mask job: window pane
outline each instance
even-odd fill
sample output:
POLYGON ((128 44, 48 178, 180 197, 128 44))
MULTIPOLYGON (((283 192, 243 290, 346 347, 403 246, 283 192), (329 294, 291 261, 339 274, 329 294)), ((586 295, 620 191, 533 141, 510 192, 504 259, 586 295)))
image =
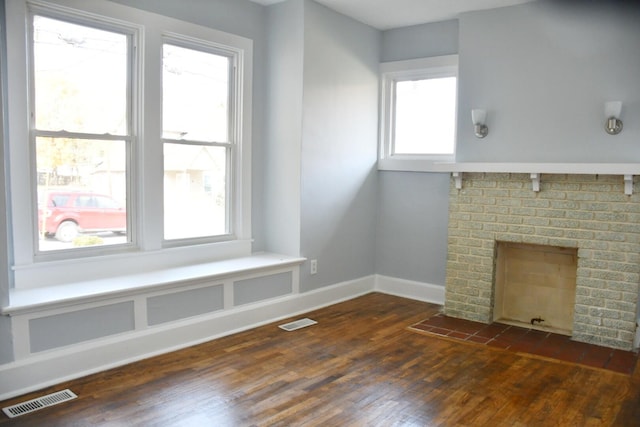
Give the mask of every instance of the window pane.
POLYGON ((396 83, 394 150, 395 154, 454 154, 456 99, 456 77, 447 77, 410 81, 401 81, 396 83))
POLYGON ((229 100, 229 70, 230 62, 228 57, 181 47, 165 44, 163 48, 163 138, 172 139, 187 139, 193 141, 228 142, 229 100))
POLYGON ((228 204, 226 175, 227 171, 227 148, 166 143, 164 147, 164 237, 169 240, 176 239, 201 237, 228 234, 227 221, 228 204))
POLYGON ((99 245, 113 245, 127 242, 126 177, 126 145, 124 141, 101 141, 64 138, 36 138, 37 160, 37 180, 39 244, 39 251, 49 251, 99 245))
POLYGON ((65 22, 40 16, 34 16, 34 55, 35 101, 36 129, 43 130, 79 132, 101 134, 108 133, 122 135, 127 134, 127 36, 120 34, 65 22))

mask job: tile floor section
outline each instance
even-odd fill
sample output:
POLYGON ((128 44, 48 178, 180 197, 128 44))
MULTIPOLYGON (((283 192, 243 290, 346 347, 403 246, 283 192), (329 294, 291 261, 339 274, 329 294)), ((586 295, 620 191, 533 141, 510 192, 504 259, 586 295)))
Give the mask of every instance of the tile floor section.
POLYGON ((473 342, 516 352, 521 352, 604 369, 631 375, 635 368, 638 357, 637 352, 619 350, 573 341, 567 336, 541 331, 498 323, 486 324, 449 317, 439 314, 410 327, 417 330, 469 342, 473 342))

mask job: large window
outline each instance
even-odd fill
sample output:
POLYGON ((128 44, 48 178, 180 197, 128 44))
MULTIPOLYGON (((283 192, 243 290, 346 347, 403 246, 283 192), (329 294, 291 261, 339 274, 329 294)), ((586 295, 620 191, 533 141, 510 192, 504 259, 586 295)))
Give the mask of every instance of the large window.
POLYGON ((129 64, 131 39, 129 35, 34 14, 32 18, 33 94, 33 135, 35 146, 36 165, 34 178, 38 203, 38 250, 42 252, 122 243, 130 241, 127 231, 127 184, 128 180, 127 155, 131 143, 130 84, 130 69, 129 64))
POLYGON ((16 287, 32 287, 86 280, 251 254, 250 171, 252 41, 248 39, 103 0, 80 2, 73 0, 6 0, 8 71, 7 75, 9 134, 12 244, 16 287))
POLYGON ((194 48, 165 43, 163 49, 163 130, 164 152, 164 237, 169 240, 229 235, 229 201, 230 197, 228 173, 231 164, 232 142, 230 120, 234 120, 230 103, 230 80, 233 60, 222 52, 204 50, 205 46, 194 48))
POLYGON ((401 169, 406 166, 398 166, 405 162, 433 162, 454 160, 456 136, 457 85, 457 55, 450 56, 386 63, 381 64, 381 123, 380 160, 381 168, 401 169))

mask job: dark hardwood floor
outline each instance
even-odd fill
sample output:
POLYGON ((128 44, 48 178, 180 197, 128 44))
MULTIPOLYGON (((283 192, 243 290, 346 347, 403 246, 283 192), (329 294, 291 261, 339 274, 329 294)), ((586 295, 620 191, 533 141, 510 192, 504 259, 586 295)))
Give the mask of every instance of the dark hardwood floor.
POLYGON ((632 376, 566 363, 534 358, 497 348, 455 342, 409 331, 407 327, 439 311, 439 306, 375 293, 306 314, 320 323, 294 332, 284 332, 273 324, 59 385, 39 392, 2 402, 2 407, 68 387, 78 395, 78 399, 10 420, 0 413, 0 425, 77 426, 413 426, 640 426, 640 368, 632 376))

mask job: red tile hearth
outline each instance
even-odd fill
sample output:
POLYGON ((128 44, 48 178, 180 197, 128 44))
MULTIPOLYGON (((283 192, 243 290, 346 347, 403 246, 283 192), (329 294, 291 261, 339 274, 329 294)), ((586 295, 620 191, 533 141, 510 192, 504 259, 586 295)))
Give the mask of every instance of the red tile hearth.
POLYGON ((630 375, 633 373, 638 357, 638 352, 625 351, 573 341, 567 336, 541 331, 498 323, 487 324, 449 317, 439 314, 411 326, 410 328, 419 331, 464 341, 482 344, 511 351, 525 353, 608 370, 630 375))

